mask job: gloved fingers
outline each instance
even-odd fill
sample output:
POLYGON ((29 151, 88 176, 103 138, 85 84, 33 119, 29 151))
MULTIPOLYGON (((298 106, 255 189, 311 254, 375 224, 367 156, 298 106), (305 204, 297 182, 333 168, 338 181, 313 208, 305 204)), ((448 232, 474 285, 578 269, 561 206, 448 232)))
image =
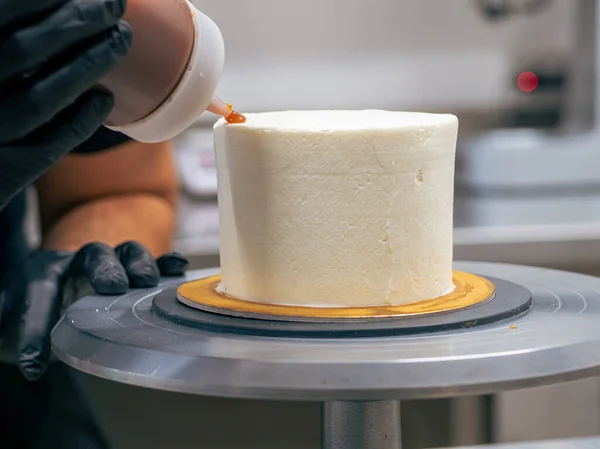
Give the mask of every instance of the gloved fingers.
POLYGON ((0 29, 18 22, 25 20, 42 12, 50 10, 59 7, 67 2, 69 0, 37 0, 33 1, 13 0, 0 0, 0 29))
POLYGON ((147 248, 137 242, 129 241, 118 246, 115 251, 129 278, 130 287, 135 288, 147 288, 157 286, 160 280, 160 273, 156 261, 147 248))
POLYGON ((44 172, 72 149, 90 137, 106 118, 114 105, 114 98, 109 93, 91 91, 82 95, 73 105, 62 111, 49 123, 18 144, 4 147, 0 145, 0 210, 5 207, 11 199, 32 183, 44 172))
POLYGON ((20 307, 20 320, 17 340, 18 366, 24 377, 29 380, 37 380, 45 372, 51 355, 50 338, 51 331, 60 317, 60 313, 62 301, 62 289, 64 276, 73 256, 72 253, 39 252, 26 264, 21 281, 18 284, 19 294, 23 295, 20 307))
POLYGON ((180 254, 176 252, 172 252, 162 256, 157 259, 157 263, 161 276, 182 276, 189 264, 189 262, 185 257, 180 254))
POLYGON ((117 66, 128 53, 132 40, 132 31, 129 25, 123 21, 116 26, 93 39, 94 43, 74 59, 43 78, 38 80, 24 92, 17 92, 2 101, 3 110, 8 112, 0 115, 0 135, 5 142, 15 141, 23 138, 48 121, 67 106, 71 104, 84 92, 90 89, 104 76, 117 66))
MULTIPOLYGON (((0 65, 0 80, 4 80, 12 76, 30 70, 45 61, 79 43, 118 24, 125 11, 125 0, 72 0, 56 10, 44 19, 14 32, 7 38, 0 42, 0 58, 8 63, 0 65)), ((20 3, 35 3, 39 0, 22 2, 20 3)))
POLYGON ((126 271, 112 248, 105 244, 96 242, 85 245, 80 249, 73 259, 69 272, 70 276, 77 277, 85 277, 90 283, 97 294, 108 295, 115 295, 124 294, 127 290, 129 286, 129 282, 126 271))

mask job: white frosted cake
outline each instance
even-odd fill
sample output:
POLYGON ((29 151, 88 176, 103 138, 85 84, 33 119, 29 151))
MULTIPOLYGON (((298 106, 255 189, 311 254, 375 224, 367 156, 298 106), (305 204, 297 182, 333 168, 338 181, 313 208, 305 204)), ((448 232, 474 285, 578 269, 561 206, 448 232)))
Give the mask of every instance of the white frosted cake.
POLYGON ((452 291, 454 161, 459 120, 453 115, 365 110, 361 111, 296 111, 248 114, 246 123, 230 125, 221 120, 215 126, 215 147, 217 168, 220 230, 221 279, 218 291, 238 298, 257 302, 320 307, 400 305, 437 297, 452 291))

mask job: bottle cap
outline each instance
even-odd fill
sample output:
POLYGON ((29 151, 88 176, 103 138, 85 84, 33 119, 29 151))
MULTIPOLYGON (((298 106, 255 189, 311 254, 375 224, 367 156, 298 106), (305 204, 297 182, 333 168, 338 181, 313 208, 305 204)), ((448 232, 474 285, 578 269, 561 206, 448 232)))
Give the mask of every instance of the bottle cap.
POLYGON ((218 27, 210 18, 199 11, 188 1, 188 5, 193 18, 195 30, 194 44, 188 65, 178 85, 160 107, 146 117, 134 123, 121 126, 107 126, 107 128, 124 134, 140 142, 153 143, 165 141, 175 137, 191 126, 210 104, 219 81, 224 64, 225 52, 223 37, 218 27))

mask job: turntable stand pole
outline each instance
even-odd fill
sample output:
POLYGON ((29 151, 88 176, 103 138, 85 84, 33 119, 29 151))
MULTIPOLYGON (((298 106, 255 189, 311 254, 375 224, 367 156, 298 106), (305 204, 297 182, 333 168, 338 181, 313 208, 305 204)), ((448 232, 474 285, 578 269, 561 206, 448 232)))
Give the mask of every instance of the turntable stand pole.
POLYGON ((322 407, 322 449, 401 449, 400 414, 400 402, 395 400, 386 400, 384 401, 333 401, 325 402, 322 407))

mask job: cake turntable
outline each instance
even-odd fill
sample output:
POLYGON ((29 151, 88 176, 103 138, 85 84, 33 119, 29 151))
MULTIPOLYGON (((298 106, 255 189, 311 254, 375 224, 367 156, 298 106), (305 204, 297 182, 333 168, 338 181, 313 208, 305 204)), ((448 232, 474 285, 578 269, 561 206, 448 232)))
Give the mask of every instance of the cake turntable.
POLYGON ((600 374, 600 278, 540 268, 473 262, 457 262, 454 269, 483 277, 493 284, 493 294, 481 302, 451 311, 351 320, 285 320, 194 309, 176 289, 182 284, 218 275, 217 269, 195 271, 182 278, 165 280, 155 289, 137 290, 115 298, 87 296, 71 306, 52 333, 53 351, 62 361, 86 373, 124 383, 162 390, 216 396, 255 399, 316 400, 323 402, 323 448, 328 449, 400 449, 400 400, 492 393, 510 389, 538 386, 600 374))

